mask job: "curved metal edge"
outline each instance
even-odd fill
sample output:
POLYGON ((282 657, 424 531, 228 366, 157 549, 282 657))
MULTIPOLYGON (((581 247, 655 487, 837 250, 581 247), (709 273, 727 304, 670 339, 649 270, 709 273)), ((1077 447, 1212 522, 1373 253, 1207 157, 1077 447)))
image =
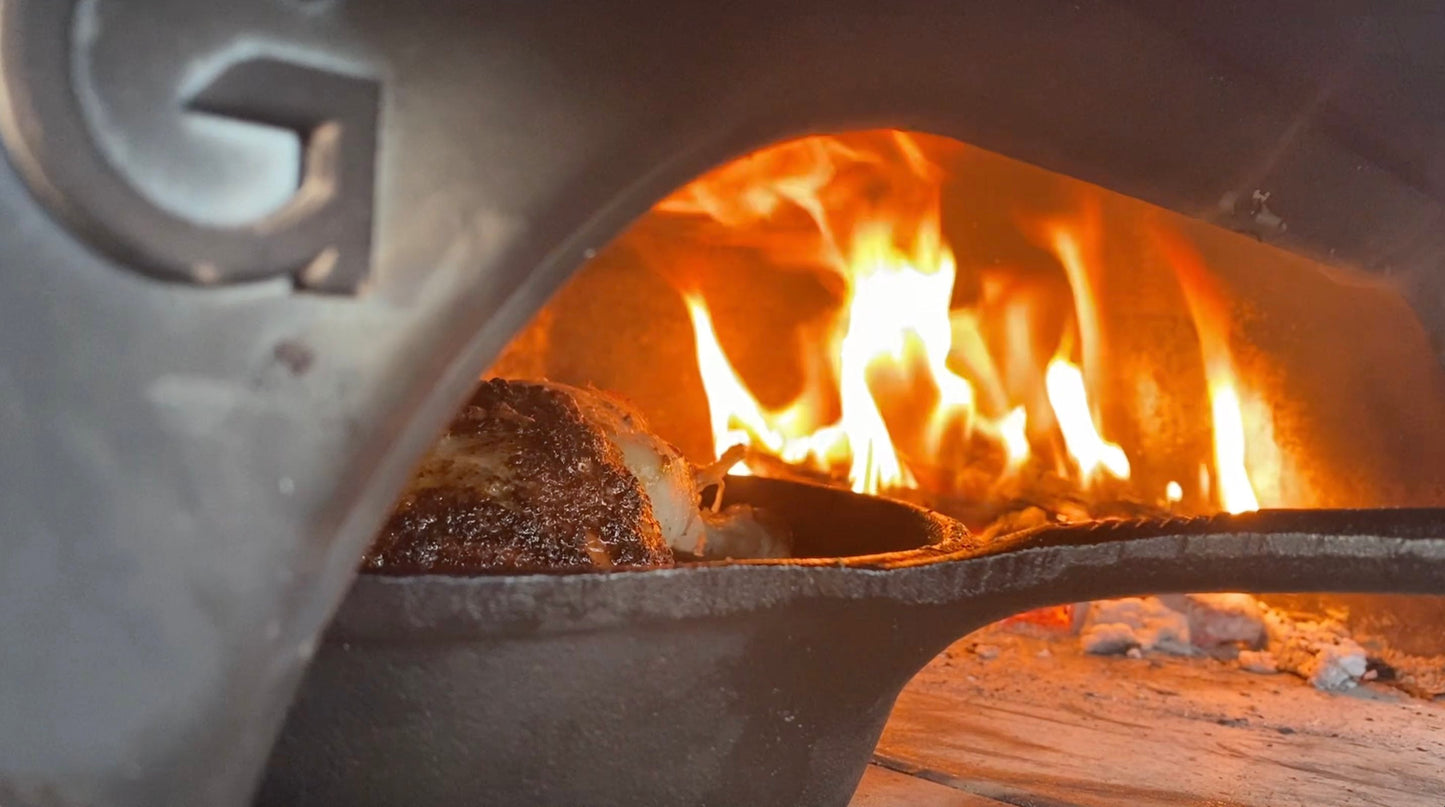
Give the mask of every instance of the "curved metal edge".
MULTIPOLYGON (((957 628, 965 632, 981 624, 971 616, 975 606, 1016 611, 1065 602, 1169 591, 1379 591, 1445 594, 1445 510, 1274 511, 1243 515, 1147 522, 1110 522, 1032 531, 991 547, 928 548, 862 559, 761 561, 696 565, 666 570, 550 576, 359 578, 333 623, 332 638, 401 640, 596 629, 639 622, 676 621, 785 607, 809 599, 879 599, 931 609, 968 604, 970 616, 957 628)), ((956 627, 945 617, 944 634, 956 627)))

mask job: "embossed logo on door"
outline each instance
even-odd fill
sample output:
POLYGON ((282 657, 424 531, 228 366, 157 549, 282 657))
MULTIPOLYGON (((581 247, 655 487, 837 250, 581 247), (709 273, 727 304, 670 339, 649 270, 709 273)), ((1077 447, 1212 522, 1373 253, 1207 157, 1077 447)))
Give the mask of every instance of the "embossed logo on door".
POLYGON ((0 76, 0 130, 11 159, 34 193, 80 237, 142 273, 173 281, 216 285, 290 275, 298 287, 321 292, 354 293, 370 272, 381 88, 380 81, 273 56, 246 56, 226 65, 213 79, 174 106, 175 115, 205 113, 292 131, 301 142, 301 163, 296 190, 282 207, 244 224, 220 226, 188 220, 153 203, 120 173, 97 145, 72 83, 74 5, 60 0, 11 0, 0 5, 0 76))

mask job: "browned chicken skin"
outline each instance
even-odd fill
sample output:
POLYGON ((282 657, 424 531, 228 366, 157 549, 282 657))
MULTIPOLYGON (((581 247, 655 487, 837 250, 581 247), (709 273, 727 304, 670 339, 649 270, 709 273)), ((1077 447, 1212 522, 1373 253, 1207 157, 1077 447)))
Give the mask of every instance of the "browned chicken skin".
POLYGON ((673 559, 643 485, 625 463, 621 449, 579 406, 579 390, 553 385, 495 380, 483 383, 423 461, 398 506, 365 557, 365 569, 393 574, 555 571, 672 566, 673 559))

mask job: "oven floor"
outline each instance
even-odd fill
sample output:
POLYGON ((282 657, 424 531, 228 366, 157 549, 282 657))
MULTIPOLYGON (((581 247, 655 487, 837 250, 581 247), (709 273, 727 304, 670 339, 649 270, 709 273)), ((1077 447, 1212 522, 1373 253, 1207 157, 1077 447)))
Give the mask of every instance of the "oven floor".
POLYGON ((1002 807, 1009 804, 1048 807, 1177 807, 1204 804, 1274 807, 1291 805, 1385 805, 1389 807, 1440 807, 1445 796, 1445 704, 1416 699, 1373 683, 1346 694, 1318 692, 1291 675, 1252 676, 1211 658, 1105 658, 1085 656, 1073 641, 1043 639, 990 628, 956 644, 926 667, 903 692, 852 804, 856 807, 1002 807))

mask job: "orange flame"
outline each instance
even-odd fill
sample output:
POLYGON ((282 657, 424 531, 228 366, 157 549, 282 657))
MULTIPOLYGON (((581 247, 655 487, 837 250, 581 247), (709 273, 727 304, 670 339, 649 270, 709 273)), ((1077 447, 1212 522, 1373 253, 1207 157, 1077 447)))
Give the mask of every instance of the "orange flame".
POLYGON ((1183 490, 1181 485, 1176 481, 1171 480, 1166 485, 1166 501, 1171 505, 1179 503, 1183 498, 1183 490))
POLYGON ((1258 500, 1246 468, 1245 432, 1237 388, 1235 368, 1229 347, 1229 324, 1231 320, 1226 300, 1195 251, 1176 238, 1162 231, 1158 237, 1176 273, 1199 338, 1214 427, 1214 450, 1219 500, 1226 511, 1236 513, 1259 510, 1258 500))
POLYGON ((1027 422, 1026 409, 1022 406, 1016 406, 998 423, 998 431, 1007 455, 1008 471, 1018 470, 1030 457, 1030 448, 1027 436, 1027 422))
POLYGON ((1088 236, 1097 232, 1097 211, 1090 205, 1082 223, 1078 228, 1055 223, 1047 231, 1048 242, 1066 275, 1072 294, 1083 367, 1082 371, 1059 356, 1050 363, 1045 373, 1045 389, 1066 445, 1086 481, 1097 481, 1104 472, 1116 479, 1129 479, 1131 465, 1121 446, 1104 440, 1095 424, 1095 413, 1089 402, 1088 387, 1097 385, 1102 362, 1102 329, 1092 268, 1096 264, 1086 257, 1095 247, 1088 236))
POLYGON ((1048 243, 1068 277, 1075 305, 1075 319, 1078 329, 1084 376, 1091 386, 1096 384, 1102 364, 1102 330, 1090 262, 1086 260, 1086 240, 1080 231, 1092 232, 1097 230, 1097 212, 1090 206, 1084 227, 1077 229, 1056 223, 1048 229, 1048 243))
MULTIPOLYGON (((698 362, 708 400, 716 452, 740 444, 787 462, 846 477, 854 491, 875 493, 918 486, 908 459, 937 464, 948 447, 997 452, 1001 477, 1017 471, 1031 460, 1029 402, 1010 397, 974 310, 952 308, 957 271, 953 254, 943 238, 938 203, 942 173, 908 135, 896 132, 868 149, 845 146, 832 138, 816 137, 777 146, 730 164, 686 187, 659 205, 661 211, 701 217, 723 226, 730 243, 756 248, 783 264, 807 263, 841 281, 843 300, 828 344, 838 416, 833 424, 820 422, 815 389, 780 411, 769 411, 754 398, 720 348, 705 301, 693 292, 684 295, 696 336, 698 362), (918 434, 897 435, 883 413, 893 396, 927 399, 918 434), (977 385, 983 386, 990 415, 981 414, 977 385), (806 226, 789 217, 789 210, 802 212, 806 226), (860 175, 872 184, 859 188, 860 175)), ((1047 401, 1054 411, 1040 423, 1056 422, 1085 482, 1101 477, 1129 478, 1129 462, 1121 447, 1102 438, 1094 424, 1082 373, 1061 357, 1049 366, 1047 401)), ((1088 364, 1099 328, 1084 275, 1085 253, 1075 232, 1059 228, 1053 243, 1076 289, 1076 309, 1088 364)), ((1026 316, 1017 316, 1016 338, 1029 338, 1026 316)))
MULTIPOLYGON (((716 457, 720 458, 729 449, 738 445, 750 445, 756 440, 774 451, 781 451, 781 442, 771 429, 761 408, 749 392, 726 357, 716 336, 709 311, 699 295, 691 291, 682 293, 695 333, 697 357, 703 388, 709 403, 711 426, 716 457)), ((728 470, 733 474, 748 475, 752 473, 743 461, 728 470)))
MULTIPOLYGON (((1067 284, 1068 306, 1062 306, 1057 284, 1031 282, 989 267, 972 267, 962 294, 955 295, 960 271, 943 231, 940 199, 945 173, 929 156, 949 154, 940 142, 926 151, 910 135, 890 131, 883 136, 809 137, 765 149, 710 172, 657 205, 658 212, 690 218, 713 246, 746 249, 778 267, 817 273, 838 303, 804 361, 803 390, 780 410, 761 405, 723 352, 704 297, 690 290, 683 295, 692 326, 717 457, 737 444, 749 451, 734 473, 775 473, 790 465, 844 480, 857 492, 876 493, 923 487, 933 494, 1014 495, 1039 473, 1063 476, 1082 488, 1130 482, 1133 468, 1125 447, 1106 438, 1098 405, 1108 344, 1101 302, 1104 283, 1102 197, 1084 192, 1079 214, 1040 227, 1039 245, 1051 252, 1067 284), (993 481, 979 488, 979 470, 993 481)), ((1245 426, 1237 374, 1230 352, 1228 302, 1192 249, 1160 227, 1155 228, 1180 282, 1199 338, 1213 422, 1213 463, 1202 463, 1194 501, 1215 501, 1232 513, 1259 508, 1246 467, 1245 426)), ((1156 501, 1172 508, 1186 499, 1179 481, 1154 479, 1156 501)))
POLYGON ((1089 409, 1083 374, 1078 368, 1061 359, 1055 359, 1048 367, 1045 380, 1050 402, 1058 420, 1065 442, 1086 480, 1093 480, 1101 473, 1107 473, 1117 479, 1127 479, 1130 474, 1130 463, 1122 448, 1103 439, 1095 428, 1089 409))

